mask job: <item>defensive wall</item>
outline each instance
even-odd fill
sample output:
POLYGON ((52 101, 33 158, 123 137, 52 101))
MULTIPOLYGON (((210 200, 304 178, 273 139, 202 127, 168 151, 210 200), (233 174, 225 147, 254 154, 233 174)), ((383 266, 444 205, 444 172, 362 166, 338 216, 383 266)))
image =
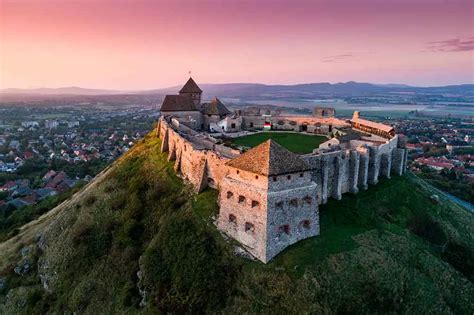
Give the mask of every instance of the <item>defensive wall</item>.
MULTIPOLYGON (((369 184, 377 185, 380 175, 389 178, 392 174, 401 175, 405 172, 407 160, 407 151, 404 147, 404 144, 397 135, 382 144, 367 145, 365 141, 355 140, 349 141, 346 149, 324 152, 313 153, 299 156, 311 167, 312 180, 317 184, 317 199, 319 204, 325 204, 330 197, 340 199, 345 192, 356 193, 361 189, 367 189, 369 184)), ((229 167, 224 164, 239 155, 240 151, 216 143, 217 141, 203 133, 199 133, 183 125, 172 119, 168 120, 160 118, 157 128, 157 135, 162 141, 161 152, 168 152, 168 159, 175 161, 175 169, 183 178, 191 183, 196 192, 200 192, 208 186, 214 188, 219 189, 224 177, 229 173, 229 167)))

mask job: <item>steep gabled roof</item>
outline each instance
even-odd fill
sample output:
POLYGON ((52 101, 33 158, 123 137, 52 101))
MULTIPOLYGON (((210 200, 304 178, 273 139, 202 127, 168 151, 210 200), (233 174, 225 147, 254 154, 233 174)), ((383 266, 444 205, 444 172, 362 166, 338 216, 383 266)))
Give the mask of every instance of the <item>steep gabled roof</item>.
POLYGON ((193 79, 190 77, 186 83, 179 92, 180 93, 202 93, 202 91, 193 79))
POLYGON ((203 113, 209 115, 216 115, 223 116, 231 113, 221 101, 216 97, 211 101, 211 102, 203 104, 203 113))
POLYGON ((281 174, 294 173, 309 170, 310 168, 306 163, 295 154, 289 151, 271 139, 270 139, 265 142, 255 147, 226 163, 226 165, 250 172, 267 176, 271 176, 281 174))
POLYGON ((190 98, 182 95, 166 95, 164 100, 160 109, 161 112, 186 111, 197 111, 197 110, 192 101, 190 98))

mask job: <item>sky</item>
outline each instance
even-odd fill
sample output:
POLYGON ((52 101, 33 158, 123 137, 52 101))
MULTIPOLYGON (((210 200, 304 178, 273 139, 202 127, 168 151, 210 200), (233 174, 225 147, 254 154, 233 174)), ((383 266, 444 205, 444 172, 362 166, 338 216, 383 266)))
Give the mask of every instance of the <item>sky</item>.
POLYGON ((288 84, 318 82, 345 82, 400 83, 422 86, 474 83, 474 1, 466 0, 263 0, 132 0, 0 0, 0 88, 24 88, 77 86, 91 88, 130 90, 150 89, 180 85, 186 81, 190 72, 198 83, 256 82, 270 84, 288 84))

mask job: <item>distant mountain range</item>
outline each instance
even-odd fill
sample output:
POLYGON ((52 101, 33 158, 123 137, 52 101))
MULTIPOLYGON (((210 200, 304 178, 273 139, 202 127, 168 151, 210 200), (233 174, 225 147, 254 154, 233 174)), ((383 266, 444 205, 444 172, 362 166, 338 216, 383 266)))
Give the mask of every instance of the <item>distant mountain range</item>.
POLYGON ((25 94, 48 95, 102 95, 123 94, 123 92, 114 90, 91 89, 78 87, 62 87, 58 88, 40 88, 26 89, 14 88, 0 89, 0 94, 25 94))
MULTIPOLYGON (((361 96, 392 93, 425 94, 454 94, 468 96, 474 96, 474 84, 469 84, 429 87, 418 87, 399 84, 380 84, 362 83, 352 81, 343 83, 315 83, 288 85, 270 85, 254 83, 203 84, 200 85, 204 92, 204 97, 208 97, 217 96, 221 97, 258 98, 280 98, 291 97, 296 98, 334 97, 361 96)), ((119 94, 158 95, 177 93, 182 86, 176 86, 167 88, 138 91, 126 91, 94 89, 89 89, 78 87, 47 88, 27 89, 6 89, 0 90, 0 94, 52 95, 115 95, 119 94)))

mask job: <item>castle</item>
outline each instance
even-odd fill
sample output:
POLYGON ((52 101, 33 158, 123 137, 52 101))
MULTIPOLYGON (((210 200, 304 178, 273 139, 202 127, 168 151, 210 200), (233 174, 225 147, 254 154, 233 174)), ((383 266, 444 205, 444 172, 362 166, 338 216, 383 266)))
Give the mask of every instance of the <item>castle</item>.
POLYGON ((230 112, 218 98, 206 103, 202 103, 202 91, 191 77, 177 95, 166 95, 161 108, 161 115, 157 128, 157 136, 162 139, 161 152, 168 152, 168 159, 174 161, 174 170, 191 184, 197 193, 209 186, 219 190, 218 204, 220 208, 216 224, 219 230, 237 241, 253 256, 266 263, 291 244, 320 233, 318 206, 327 202, 328 198, 341 199, 344 193, 355 193, 377 183, 380 176, 390 178, 391 174, 402 175, 406 170, 407 154, 404 138, 396 134, 392 127, 360 118, 359 112, 355 112, 351 120, 336 119, 334 108, 316 108, 312 116, 285 116, 275 111, 262 111, 257 108, 245 111, 230 112), (246 132, 258 132, 262 130, 283 130, 325 135, 329 138, 310 154, 298 155, 289 151, 271 139, 245 152, 225 145, 220 138, 246 132))

